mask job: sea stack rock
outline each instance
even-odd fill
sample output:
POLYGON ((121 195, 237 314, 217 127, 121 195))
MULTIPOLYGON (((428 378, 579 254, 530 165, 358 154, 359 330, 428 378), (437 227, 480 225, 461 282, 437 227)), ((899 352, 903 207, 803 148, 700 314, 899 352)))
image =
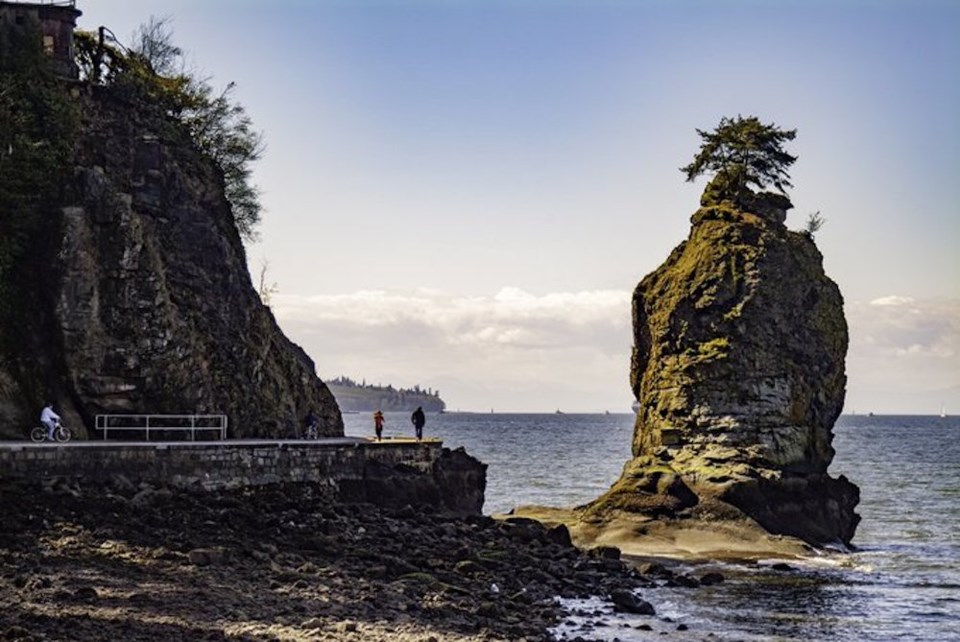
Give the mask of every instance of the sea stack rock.
POLYGON ((843 367, 849 339, 838 286, 825 275, 820 254, 809 233, 789 231, 783 224, 790 200, 778 194, 726 189, 722 174, 707 185, 687 239, 674 250, 664 264, 641 281, 633 296, 634 347, 631 368, 631 385, 639 404, 632 446, 633 459, 626 464, 621 478, 607 493, 587 507, 585 514, 596 518, 619 510, 658 517, 750 518, 772 534, 795 536, 811 544, 850 543, 860 517, 854 513, 860 490, 845 478, 832 478, 826 473, 833 457, 832 428, 843 406, 846 378, 843 367))

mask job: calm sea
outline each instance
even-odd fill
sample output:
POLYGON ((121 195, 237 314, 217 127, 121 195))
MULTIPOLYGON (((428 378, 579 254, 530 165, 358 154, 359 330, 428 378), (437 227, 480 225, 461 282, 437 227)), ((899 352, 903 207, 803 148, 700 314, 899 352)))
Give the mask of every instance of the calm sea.
MULTIPOLYGON (((848 555, 827 555, 792 564, 794 571, 773 570, 772 562, 748 565, 710 564, 693 569, 697 574, 717 569, 728 578, 723 584, 691 590, 662 588, 643 594, 658 609, 654 629, 674 633, 669 639, 694 639, 746 640, 935 641, 960 640, 960 418, 924 416, 843 416, 835 428, 833 475, 844 474, 861 488, 860 522, 854 542, 858 550, 848 555)), ((429 415, 425 435, 441 437, 448 447, 462 447, 489 465, 485 513, 504 512, 520 504, 567 506, 589 501, 610 487, 630 453, 633 415, 459 414, 429 415)), ((650 621, 608 614, 572 620, 577 627, 587 620, 601 623, 588 633, 573 628, 559 633, 611 640, 649 640, 651 633, 632 628, 650 621)), ((369 414, 344 415, 347 435, 371 435, 373 423, 369 414)), ((387 414, 386 435, 413 435, 408 413, 387 414)), ((580 607, 603 610, 599 603, 580 607)))

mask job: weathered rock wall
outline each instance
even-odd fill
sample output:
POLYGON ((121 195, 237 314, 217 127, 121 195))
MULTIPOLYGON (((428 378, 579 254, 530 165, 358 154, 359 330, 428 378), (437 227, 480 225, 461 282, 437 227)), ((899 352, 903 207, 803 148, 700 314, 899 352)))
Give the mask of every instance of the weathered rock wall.
POLYGON ((715 501, 736 508, 772 532, 798 536, 810 542, 851 541, 858 519, 854 512, 859 490, 845 479, 831 479, 826 473, 833 456, 832 427, 842 408, 846 382, 844 363, 848 339, 840 290, 823 272, 821 256, 809 235, 787 230, 783 223, 788 202, 784 197, 760 194, 732 201, 707 189, 701 207, 692 218, 690 237, 674 250, 662 266, 642 280, 633 297, 634 340, 630 382, 640 405, 633 438, 633 457, 617 485, 591 508, 596 513, 614 509, 672 515, 715 501))
POLYGON ((328 487, 339 500, 350 502, 365 502, 387 507, 430 505, 460 512, 480 514, 484 499, 487 467, 460 449, 451 451, 437 441, 417 443, 366 443, 345 439, 340 444, 322 444, 315 442, 237 442, 165 444, 90 444, 83 447, 46 445, 7 446, 0 448, 0 482, 36 484, 50 483, 55 480, 84 487, 112 487, 119 483, 179 488, 203 492, 291 483, 315 483, 328 487))
MULTIPOLYGON (((106 87, 78 90, 82 119, 73 186, 66 191, 54 272, 48 279, 51 310, 37 311, 36 317, 51 320, 35 330, 38 355, 50 373, 46 395, 54 398, 72 427, 92 426, 92 416, 101 413, 224 413, 230 417, 231 437, 276 437, 289 435, 311 407, 319 415, 321 435, 342 435, 342 418, 333 396, 316 375, 313 361, 282 334, 269 308, 262 305, 250 281, 244 250, 224 194, 222 177, 178 127, 106 87)), ((6 397, 4 414, 24 424, 37 415, 41 399, 5 384, 0 372, 0 390, 6 397)))

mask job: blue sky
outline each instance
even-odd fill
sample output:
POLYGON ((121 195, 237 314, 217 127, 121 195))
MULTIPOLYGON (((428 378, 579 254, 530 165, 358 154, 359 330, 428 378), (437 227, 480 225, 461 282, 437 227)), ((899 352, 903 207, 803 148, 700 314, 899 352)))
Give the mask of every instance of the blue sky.
POLYGON ((255 279, 264 260, 278 291, 271 302, 282 325, 314 358, 323 377, 347 376, 439 388, 453 408, 519 410, 614 410, 629 407, 629 292, 685 237, 704 182, 686 184, 679 169, 699 148, 695 128, 712 128, 723 115, 750 114, 796 130, 792 226, 797 229, 817 209, 828 221, 817 237, 827 271, 844 293, 851 330, 847 410, 936 412, 942 402, 960 412, 960 272, 956 250, 960 234, 960 73, 960 2, 516 1, 425 0, 397 1, 80 0, 81 28, 105 24, 123 39, 152 15, 168 17, 189 61, 217 83, 238 82, 238 94, 269 146, 255 173, 266 210, 259 240, 247 249, 255 279))

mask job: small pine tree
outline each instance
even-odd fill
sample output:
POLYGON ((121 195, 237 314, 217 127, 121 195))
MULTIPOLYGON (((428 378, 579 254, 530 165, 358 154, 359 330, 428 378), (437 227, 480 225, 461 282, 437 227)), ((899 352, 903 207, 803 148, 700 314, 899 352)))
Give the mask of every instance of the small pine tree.
POLYGON ((739 115, 733 119, 724 117, 713 131, 696 130, 703 142, 698 153, 690 164, 680 169, 689 183, 702 174, 723 175, 737 191, 754 186, 760 189, 772 186, 784 194, 784 187, 792 187, 787 169, 798 159, 783 149, 783 142, 794 140, 797 130, 782 130, 774 124, 764 125, 754 116, 744 118, 739 115))
POLYGON ((826 221, 825 217, 822 217, 819 210, 809 215, 803 231, 808 237, 813 238, 814 234, 821 228, 826 221))

